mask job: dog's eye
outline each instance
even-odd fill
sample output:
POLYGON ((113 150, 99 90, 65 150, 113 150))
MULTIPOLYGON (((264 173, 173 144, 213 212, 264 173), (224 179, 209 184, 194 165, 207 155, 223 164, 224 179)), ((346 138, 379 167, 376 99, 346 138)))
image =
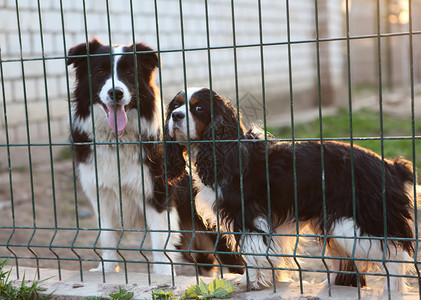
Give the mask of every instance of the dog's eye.
POLYGON ((180 105, 177 103, 174 104, 174 109, 178 108, 180 105))
POLYGON ((132 75, 135 73, 131 70, 126 70, 125 73, 127 75, 132 75))
POLYGON ((102 76, 105 74, 105 71, 101 69, 98 69, 96 73, 97 75, 102 76))
POLYGON ((198 112, 202 112, 203 110, 201 106, 196 106, 195 110, 198 112))

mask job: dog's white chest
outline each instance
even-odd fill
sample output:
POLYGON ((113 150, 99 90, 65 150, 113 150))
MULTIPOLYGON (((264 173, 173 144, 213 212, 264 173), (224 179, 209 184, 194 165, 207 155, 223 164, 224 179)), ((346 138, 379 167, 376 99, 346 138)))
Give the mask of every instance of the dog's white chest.
POLYGON ((152 184, 151 178, 148 167, 144 166, 142 175, 142 171, 140 155, 140 149, 138 145, 119 145, 119 150, 117 153, 117 147, 108 145, 96 145, 96 163, 97 177, 95 173, 95 156, 93 151, 89 160, 84 163, 79 164, 79 173, 82 184, 86 186, 96 183, 94 178, 98 177, 98 187, 110 189, 119 195, 119 183, 124 194, 133 194, 142 195, 142 183, 145 187, 145 195, 148 199, 152 194, 151 188, 152 184), (144 181, 141 180, 143 176, 144 181))
POLYGON ((197 188, 198 192, 195 199, 195 205, 197 212, 202 219, 205 225, 211 228, 212 227, 217 226, 218 222, 217 216, 215 210, 215 204, 218 198, 219 198, 222 197, 221 190, 218 186, 218 197, 216 195, 215 191, 211 188, 204 185, 199 178, 195 172, 193 176, 196 189, 197 188))

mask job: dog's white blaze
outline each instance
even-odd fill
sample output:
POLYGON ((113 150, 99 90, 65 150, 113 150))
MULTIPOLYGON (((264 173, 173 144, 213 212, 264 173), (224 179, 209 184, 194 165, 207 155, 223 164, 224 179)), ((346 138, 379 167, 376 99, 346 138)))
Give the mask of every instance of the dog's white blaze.
MULTIPOLYGON (((192 115, 189 108, 187 112, 187 117, 183 118, 181 122, 179 122, 175 123, 172 118, 173 117, 170 118, 168 126, 169 126, 170 133, 174 133, 174 129, 177 128, 182 132, 176 132, 177 137, 176 135, 177 140, 187 140, 187 119, 188 118, 189 131, 189 135, 190 139, 195 139, 197 138, 196 125, 192 115)), ((185 114, 186 114, 186 105, 184 104, 179 107, 175 109, 172 113, 177 112, 181 112, 185 114)))
POLYGON ((121 88, 123 92, 123 97, 120 103, 123 105, 127 105, 130 102, 131 96, 130 92, 128 88, 118 77, 118 70, 117 66, 119 61, 123 55, 122 54, 118 55, 117 53, 123 53, 123 47, 119 46, 112 48, 114 66, 113 67, 113 72, 110 76, 106 81, 104 85, 100 91, 99 96, 100 100, 105 104, 111 105, 114 102, 112 98, 109 97, 108 92, 111 89, 113 89, 113 80, 114 82, 114 89, 121 88))
POLYGON ((203 87, 191 87, 187 89, 186 94, 186 100, 187 98, 189 102, 190 101, 192 96, 197 92, 205 88, 203 87))
MULTIPOLYGON (((196 129, 196 125, 190 110, 190 106, 187 107, 188 109, 186 113, 186 104, 184 104, 179 107, 172 111, 174 112, 182 112, 186 115, 187 112, 187 116, 179 123, 177 123, 177 127, 181 132, 177 132, 175 137, 178 140, 187 140, 187 121, 189 126, 189 135, 190 139, 196 139, 198 138, 196 129)), ((192 88, 188 88, 186 92, 186 101, 189 102, 192 96, 197 92, 203 89, 203 87, 194 87, 192 88)), ((176 125, 171 116, 168 123, 169 130, 171 135, 173 135, 174 131, 176 125)))

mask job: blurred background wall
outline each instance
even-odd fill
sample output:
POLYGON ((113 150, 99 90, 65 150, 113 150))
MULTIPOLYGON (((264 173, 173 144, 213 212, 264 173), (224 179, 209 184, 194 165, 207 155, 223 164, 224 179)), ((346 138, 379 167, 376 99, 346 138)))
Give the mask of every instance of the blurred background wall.
MULTIPOLYGON (((290 122, 290 101, 293 100, 295 114, 299 115, 317 108, 319 102, 318 63, 320 67, 320 100, 324 107, 348 106, 348 78, 346 36, 345 0, 317 0, 318 33, 321 42, 317 42, 315 0, 290 0, 290 31, 291 51, 288 50, 287 18, 285 1, 269 0, 261 1, 261 29, 259 25, 259 9, 257 0, 234 0, 234 19, 230 0, 208 0, 210 56, 208 60, 206 16, 204 1, 182 0, 183 32, 180 23, 181 17, 179 0, 157 0, 158 32, 156 22, 154 1, 133 1, 134 31, 136 41, 144 42, 155 48, 159 37, 161 56, 161 73, 156 79, 162 78, 162 98, 165 104, 179 91, 186 86, 209 86, 211 79, 213 89, 233 101, 239 100, 240 108, 246 123, 263 119, 263 95, 265 99, 268 125, 276 126, 290 122), (233 40, 235 34, 237 77, 235 71, 233 40), (289 55, 291 59, 292 95, 290 90, 289 55), (319 44, 319 61, 316 53, 319 44)), ((63 16, 58 0, 41 0, 42 33, 44 52, 41 43, 39 12, 36 0, 19 0, 19 27, 15 0, 0 0, 0 43, 3 74, 1 88, 5 95, 1 102, 2 112, 5 104, 7 109, 9 142, 26 144, 28 129, 31 143, 48 143, 46 99, 49 105, 52 143, 66 142, 68 138, 68 90, 73 88, 73 75, 69 69, 69 85, 66 79, 66 65, 63 57, 69 47, 85 41, 85 15, 88 39, 95 36, 105 43, 122 44, 129 44, 133 42, 130 0, 109 0, 110 31, 108 25, 106 0, 87 0, 84 14, 83 0, 63 0, 63 16), (42 57, 46 57, 44 73, 42 57)), ((351 80, 352 102, 365 101, 367 95, 379 97, 379 61, 381 61, 382 84, 385 95, 399 95, 384 98, 388 101, 399 101, 410 91, 409 36, 398 34, 409 31, 408 2, 403 0, 380 0, 380 32, 387 35, 381 38, 381 58, 378 54, 376 0, 349 0, 351 80)), ((421 80, 421 17, 421 0, 413 0, 413 31, 414 79, 416 86, 421 80)), ((38 146, 34 154, 36 160, 48 159, 47 146, 38 146)), ((0 120, 0 143, 6 143, 4 113, 0 120)), ((6 148, 1 147, 0 160, 7 159, 6 148)), ((16 147, 13 154, 24 152, 27 157, 25 147, 16 147)))

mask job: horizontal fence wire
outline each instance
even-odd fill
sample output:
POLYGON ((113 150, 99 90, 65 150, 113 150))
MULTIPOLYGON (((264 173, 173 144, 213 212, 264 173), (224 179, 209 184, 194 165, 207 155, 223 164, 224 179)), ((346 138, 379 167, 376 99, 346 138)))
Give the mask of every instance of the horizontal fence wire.
MULTIPOLYGON (((397 33, 369 35, 365 35, 345 37, 325 38, 304 40, 285 42, 279 42, 238 45, 238 43, 235 48, 250 48, 254 47, 258 48, 268 46, 294 45, 295 44, 315 44, 319 42, 324 42, 345 41, 352 40, 373 39, 393 37, 408 36, 416 36, 421 35, 421 31, 414 31, 410 32, 403 32, 397 33)), ((181 49, 163 49, 159 50, 159 53, 190 52, 214 50, 233 49, 234 46, 229 45, 225 46, 196 47, 181 49)), ((4 59, 3 62, 16 62, 52 60, 61 60, 65 58, 65 56, 48 56, 44 58, 35 57, 33 58, 24 58, 8 59, 4 59)), ((109 54, 89 54, 93 57, 102 56, 109 56, 109 54)), ((155 51, 142 51, 142 53, 158 53, 156 49, 155 51)), ((84 57, 87 55, 78 55, 76 56, 70 56, 73 57, 84 57)), ((130 55, 129 53, 123 54, 121 55, 130 55)))
MULTIPOLYGON (((392 141, 401 140, 420 140, 421 136, 413 136, 415 137, 407 136, 391 136, 389 137, 383 137, 383 139, 379 137, 355 137, 349 138, 345 137, 331 138, 323 138, 323 141, 375 141, 388 140, 392 141)), ((152 141, 130 142, 125 142, 123 141, 118 144, 125 144, 129 145, 138 144, 189 144, 189 141, 152 141)), ((0 144, 0 147, 4 147, 11 146, 16 147, 39 146, 49 146, 49 143, 32 143, 28 144, 20 143, 16 144, 16 143, 0 144)), ((51 145, 56 146, 83 145, 93 145, 93 142, 75 142, 73 143, 51 143, 51 145)), ((216 140, 212 141, 208 140, 199 140, 194 142, 199 144, 202 143, 212 143, 210 142, 220 143, 235 142, 239 140, 228 139, 226 140, 216 140)), ((291 142, 294 140, 291 138, 270 138, 271 141, 280 142, 291 142)), ((320 141, 320 138, 294 138, 295 141, 320 141)), ((257 143, 262 142, 262 140, 250 139, 242 139, 241 142, 246 142, 257 143)), ((115 145, 115 142, 99 142, 95 145, 115 145)))
MULTIPOLYGON (((46 29, 41 0, 36 1, 37 22, 41 51, 39 56, 25 57, 23 40, 25 35, 21 26, 22 14, 19 0, 15 0, 16 28, 15 34, 19 45, 19 56, 7 55, 0 45, 0 76, 2 91, 3 120, 0 127, 5 134, 0 143, 6 161, 0 166, 6 168, 8 191, 10 195, 10 224, 1 224, 0 257, 12 259, 19 279, 25 266, 35 264, 38 279, 42 278, 40 271, 45 262, 54 262, 59 281, 65 268, 71 266, 79 271, 81 282, 85 279, 84 272, 96 264, 104 282, 108 282, 106 266, 111 263, 120 263, 126 284, 130 282, 130 272, 141 266, 151 285, 154 266, 169 266, 172 286, 177 284, 178 267, 192 268, 197 284, 203 268, 214 269, 224 278, 228 269, 243 268, 237 264, 226 264, 220 257, 228 253, 217 248, 227 236, 238 236, 238 247, 232 248, 230 254, 238 256, 244 266, 244 278, 249 289, 254 271, 270 270, 272 290, 277 293, 277 272, 292 272, 297 275, 300 291, 303 295, 309 274, 317 274, 327 280, 328 295, 333 297, 331 274, 356 275, 356 296, 363 297, 361 275, 384 279, 388 298, 392 299, 392 280, 396 277, 411 280, 412 288, 421 293, 421 283, 418 256, 419 241, 416 173, 421 137, 417 131, 416 109, 417 61, 414 40, 421 37, 421 31, 414 29, 413 7, 416 1, 408 0, 408 29, 400 32, 383 32, 382 0, 375 0, 375 34, 351 34, 351 0, 345 0, 343 6, 344 36, 324 37, 321 32, 327 24, 322 15, 322 7, 328 3, 314 0, 314 38, 293 39, 291 23, 291 1, 285 0, 285 40, 266 42, 264 35, 263 1, 256 0, 254 9, 257 16, 258 43, 238 43, 237 3, 233 0, 229 1, 229 25, 233 35, 225 45, 212 45, 211 1, 202 1, 207 46, 187 47, 188 30, 186 1, 178 0, 177 6, 180 46, 169 49, 162 47, 160 23, 166 17, 159 14, 159 0, 152 0, 156 50, 136 51, 137 31, 134 0, 128 0, 130 36, 133 50, 115 54, 111 46, 108 53, 96 54, 90 47, 89 14, 88 1, 82 0, 83 34, 87 52, 80 55, 68 55, 69 48, 65 4, 60 0, 60 23, 64 53, 59 55, 48 55, 44 33, 46 29), (165 54, 178 54, 181 58, 180 74, 183 82, 178 88, 186 93, 191 85, 188 54, 205 52, 204 61, 208 78, 204 83, 212 91, 218 87, 214 80, 218 75, 213 66, 217 58, 211 55, 218 51, 229 50, 233 58, 233 104, 238 121, 241 117, 241 74, 239 50, 255 48, 257 54, 249 59, 258 65, 262 127, 263 137, 259 139, 245 139, 239 121, 237 128, 237 138, 219 140, 216 136, 215 96, 210 92, 212 140, 194 140, 191 135, 192 119, 186 118, 187 141, 168 140, 164 132, 160 140, 145 140, 141 115, 137 115, 138 141, 120 141, 117 129, 112 142, 101 141, 96 132, 98 119, 90 113, 92 142, 74 142, 75 118, 68 117, 69 137, 67 141, 55 141, 49 78, 47 64, 51 61, 62 60, 64 68, 66 103, 65 109, 70 116, 74 113, 71 70, 67 67, 69 60, 86 59, 90 110, 94 111, 96 95, 92 61, 101 57, 108 58, 112 75, 117 67, 115 61, 121 56, 133 57, 135 79, 142 71, 137 58, 147 54, 155 54, 160 62, 165 54), (243 175, 247 167, 244 145, 260 143, 264 146, 265 188, 267 192, 264 209, 268 212, 265 221, 270 229, 275 227, 273 207, 276 200, 271 198, 270 171, 270 143, 290 143, 292 149, 294 224, 295 233, 281 233, 274 231, 248 232, 246 214, 248 203, 246 199, 247 181, 243 175), (222 215, 216 213, 216 226, 209 230, 197 227, 195 199, 197 193, 196 162, 191 159, 198 146, 211 144, 212 152, 214 211, 219 212, 222 192, 217 164, 218 146, 230 143, 238 150, 241 221, 240 229, 225 228, 222 215), (388 235, 386 195, 386 166, 388 159, 384 145, 390 141, 410 141, 412 157, 408 157, 414 170, 414 238, 393 237, 388 235), (383 220, 383 236, 359 236, 357 223, 358 211, 356 201, 355 144, 369 141, 380 142, 382 206, 383 220), (327 210, 325 144, 332 142, 347 142, 350 146, 353 233, 347 236, 332 234, 327 227, 328 221, 327 210), (382 52, 387 41, 398 38, 408 38, 409 82, 405 82, 410 91, 410 111, 411 123, 406 134, 389 134, 385 132, 384 108, 387 89, 385 71, 392 68, 382 52), (352 53, 352 41, 372 40, 375 44, 376 80, 374 95, 378 98, 379 136, 360 136, 355 133, 355 98, 352 53), (309 140, 320 144, 320 153, 323 232, 318 234, 305 232, 300 225, 297 168, 296 146, 309 140), (331 137, 324 130, 323 57, 321 48, 335 42, 343 42, 343 75, 347 101, 345 107, 349 125, 349 136, 331 137), (314 81, 316 100, 318 135, 304 138, 297 136, 298 92, 294 84, 294 49, 295 45, 312 45, 314 52, 314 81), (290 136, 277 137, 270 134, 269 107, 270 75, 267 75, 268 49, 274 46, 286 46, 286 64, 290 136), (167 158, 173 145, 183 145, 186 149, 188 189, 191 224, 189 229, 180 229, 172 217, 170 164, 167 158), (162 146, 165 189, 165 229, 157 229, 149 215, 147 197, 150 171, 142 160, 147 155, 145 146, 162 146), (124 171, 120 159, 125 147, 135 146, 140 158, 138 180, 142 182, 139 209, 144 214, 136 216, 144 226, 136 229, 126 225, 130 216, 123 214, 125 197, 124 171), (47 142, 38 142, 31 133, 31 110, 27 70, 29 62, 40 62, 46 114, 45 118, 47 142), (106 147, 112 147, 116 168, 118 224, 110 229, 107 216, 102 215, 106 204, 101 198, 100 152, 106 147), (23 100, 22 104, 25 141, 11 139, 11 120, 8 116, 8 106, 17 102, 8 98, 4 65, 19 63, 23 100), (78 178, 78 162, 74 148, 88 146, 93 152, 93 181, 95 185, 94 222, 89 224, 79 216, 85 201, 78 178), (61 226, 58 171, 54 150, 64 148, 71 149, 68 160, 73 202, 74 226, 61 226), (45 225, 42 205, 36 191, 37 164, 34 153, 43 149, 47 152, 51 194, 49 224, 45 225), (365 241, 387 245, 396 242, 409 241, 414 243, 414 257, 409 259, 392 259, 388 247, 383 246, 381 258, 357 256, 359 244, 365 241), (12 158, 15 149, 26 149, 27 172, 29 180, 29 205, 20 206, 15 195, 22 187, 15 184, 16 166, 12 158), (329 254, 329 242, 335 239, 352 241, 352 254, 345 257, 329 254), (290 237, 294 240, 292 253, 275 253, 276 240, 290 237), (399 275, 390 272, 390 263, 412 265, 415 272, 399 275), (302 253, 300 245, 308 240, 321 242, 318 253, 302 253), (247 251, 247 244, 253 238, 267 241, 261 253, 247 251), (208 250, 196 249, 195 245, 202 236, 211 237, 213 244, 208 250), (174 236, 189 236, 184 249, 171 247, 174 236), (332 265, 336 259, 351 263, 354 270, 335 270, 332 265), (116 242, 113 246, 101 244, 101 235, 116 234, 116 242), (163 238, 163 249, 152 246, 150 240, 153 235, 163 238), (21 225, 19 218, 23 208, 27 210, 30 225, 21 225), (279 267, 273 263, 282 258, 290 259, 294 264, 279 267), (377 263, 383 270, 360 268, 362 263, 377 263), (198 262, 200 255, 212 255, 214 262, 198 262), (254 266, 247 257, 265 260, 265 265, 254 266), (84 234, 90 234, 90 242, 84 246, 79 241, 84 234), (153 261, 154 253, 161 253, 167 261, 153 261), (318 260, 318 267, 306 266, 307 260, 318 260), (26 232, 26 240, 16 238, 19 232, 26 232), (65 243, 60 237, 64 231, 70 238, 65 243), (110 257, 104 254, 111 250, 116 252, 117 256, 110 257), (41 235, 49 235, 43 243, 38 242, 41 235), (175 254, 186 256, 184 260, 174 259, 175 254), (134 240, 136 245, 126 243, 134 240)), ((166 104, 174 95, 166 95, 164 64, 159 64, 157 72, 159 99, 159 126, 165 132, 166 104)), ((112 45, 119 40, 112 32, 113 25, 111 1, 104 0, 107 29, 107 44, 112 45)), ((142 88, 136 79, 134 99, 137 111, 142 111, 142 88)), ((111 76, 113 99, 116 99, 116 78, 111 76)), ((185 100, 185 114, 189 116, 191 103, 185 100)), ((114 102, 115 128, 118 128, 116 106, 114 102)))

